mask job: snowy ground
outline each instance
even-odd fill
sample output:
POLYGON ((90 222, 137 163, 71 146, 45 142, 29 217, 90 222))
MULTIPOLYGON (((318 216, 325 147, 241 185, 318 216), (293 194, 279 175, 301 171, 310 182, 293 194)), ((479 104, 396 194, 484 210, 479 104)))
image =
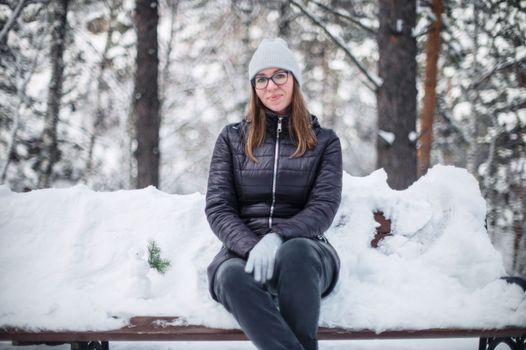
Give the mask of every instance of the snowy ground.
MULTIPOLYGON (((434 339, 412 340, 369 340, 365 341, 361 340, 345 341, 320 341, 319 350, 376 350, 380 349, 395 350, 476 350, 478 347, 478 339, 470 338, 462 338, 460 339, 434 339)), ((132 349, 143 350, 255 350, 256 348, 248 342, 244 341, 240 342, 132 342, 111 342, 109 347, 113 350, 128 350, 132 349)), ((69 346, 65 345, 52 347, 42 345, 40 346, 20 346, 14 347, 4 343, 0 343, 0 349, 5 350, 69 350, 69 346)), ((495 350, 501 350, 500 346, 495 350)))

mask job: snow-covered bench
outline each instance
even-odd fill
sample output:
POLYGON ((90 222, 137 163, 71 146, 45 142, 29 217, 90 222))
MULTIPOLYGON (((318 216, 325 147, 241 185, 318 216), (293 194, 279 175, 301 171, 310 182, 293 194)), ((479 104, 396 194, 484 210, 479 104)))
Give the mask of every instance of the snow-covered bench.
MULTIPOLYGON (((72 350, 80 350, 109 349, 109 341, 225 341, 248 340, 240 329, 227 329, 213 328, 197 325, 186 324, 176 317, 158 316, 137 316, 130 319, 129 325, 119 329, 102 331, 27 331, 16 329, 0 329, 0 341, 12 341, 13 345, 22 345, 43 344, 54 345, 70 343, 72 350)), ((320 340, 384 339, 433 338, 448 338, 479 337, 479 350, 492 350, 501 344, 506 344, 511 350, 526 350, 526 327, 508 327, 497 329, 458 329, 450 328, 386 330, 379 333, 373 330, 365 329, 351 329, 320 327, 318 335, 320 340)), ((379 225, 376 229, 376 233, 370 246, 376 248, 381 240, 390 235, 391 223, 379 211, 373 215, 379 225)), ((519 285, 526 291, 526 280, 515 277, 503 277, 509 283, 515 283, 519 285)))
MULTIPOLYGON (((75 348, 108 346, 108 341, 127 340, 168 340, 245 339, 234 319, 222 306, 211 299, 207 291, 206 267, 220 247, 220 242, 211 232, 203 212, 205 202, 203 194, 176 195, 163 192, 151 187, 139 190, 97 192, 80 185, 69 188, 37 190, 26 193, 15 193, 5 186, 0 186, 0 339, 18 342, 68 342, 75 348), (145 249, 150 239, 158 242, 164 257, 172 263, 165 275, 150 267, 145 249)), ((525 283, 519 279, 504 280, 506 250, 501 247, 502 254, 493 246, 485 227, 486 205, 476 180, 464 169, 437 165, 405 191, 394 191, 387 185, 387 175, 381 169, 363 178, 344 174, 342 202, 327 236, 338 251, 342 262, 339 281, 333 293, 322 301, 319 339, 408 338, 437 337, 480 337, 481 349, 492 349, 503 342, 514 348, 524 349, 526 333, 526 292, 512 282, 525 283), (386 223, 376 230, 372 212, 379 210, 392 221, 392 231, 386 223)))

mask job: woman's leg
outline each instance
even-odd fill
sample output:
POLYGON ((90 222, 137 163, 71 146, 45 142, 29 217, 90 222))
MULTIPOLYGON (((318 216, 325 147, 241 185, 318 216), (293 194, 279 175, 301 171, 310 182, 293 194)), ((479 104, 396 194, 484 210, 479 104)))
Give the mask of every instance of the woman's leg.
POLYGON ((275 275, 270 283, 270 288, 277 290, 280 311, 283 317, 303 346, 307 350, 313 350, 318 349, 317 333, 320 310, 321 295, 330 284, 334 273, 334 266, 328 250, 319 242, 305 238, 295 238, 285 242, 279 249, 277 253, 275 275))
POLYGON ((245 272, 245 261, 237 258, 228 260, 221 264, 216 273, 214 283, 214 290, 219 300, 234 317, 247 336, 259 349, 268 350, 305 350, 281 315, 272 299, 271 294, 265 289, 261 283, 255 281, 253 275, 245 272))

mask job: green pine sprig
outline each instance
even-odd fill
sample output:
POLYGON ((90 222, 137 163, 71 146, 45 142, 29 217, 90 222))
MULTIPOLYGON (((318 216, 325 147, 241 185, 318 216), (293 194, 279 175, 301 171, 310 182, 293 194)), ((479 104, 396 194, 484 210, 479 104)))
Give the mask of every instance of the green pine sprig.
POLYGON ((167 271, 171 264, 169 260, 161 258, 161 249, 153 239, 148 242, 148 262, 151 268, 156 269, 159 273, 163 274, 167 271))

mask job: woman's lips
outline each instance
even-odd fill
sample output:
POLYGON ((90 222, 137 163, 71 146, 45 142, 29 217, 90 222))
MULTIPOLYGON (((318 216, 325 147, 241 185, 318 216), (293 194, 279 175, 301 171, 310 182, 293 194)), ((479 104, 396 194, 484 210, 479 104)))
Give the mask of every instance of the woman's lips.
POLYGON ((275 101, 279 99, 280 97, 281 99, 281 95, 271 95, 269 98, 270 101, 275 101))

